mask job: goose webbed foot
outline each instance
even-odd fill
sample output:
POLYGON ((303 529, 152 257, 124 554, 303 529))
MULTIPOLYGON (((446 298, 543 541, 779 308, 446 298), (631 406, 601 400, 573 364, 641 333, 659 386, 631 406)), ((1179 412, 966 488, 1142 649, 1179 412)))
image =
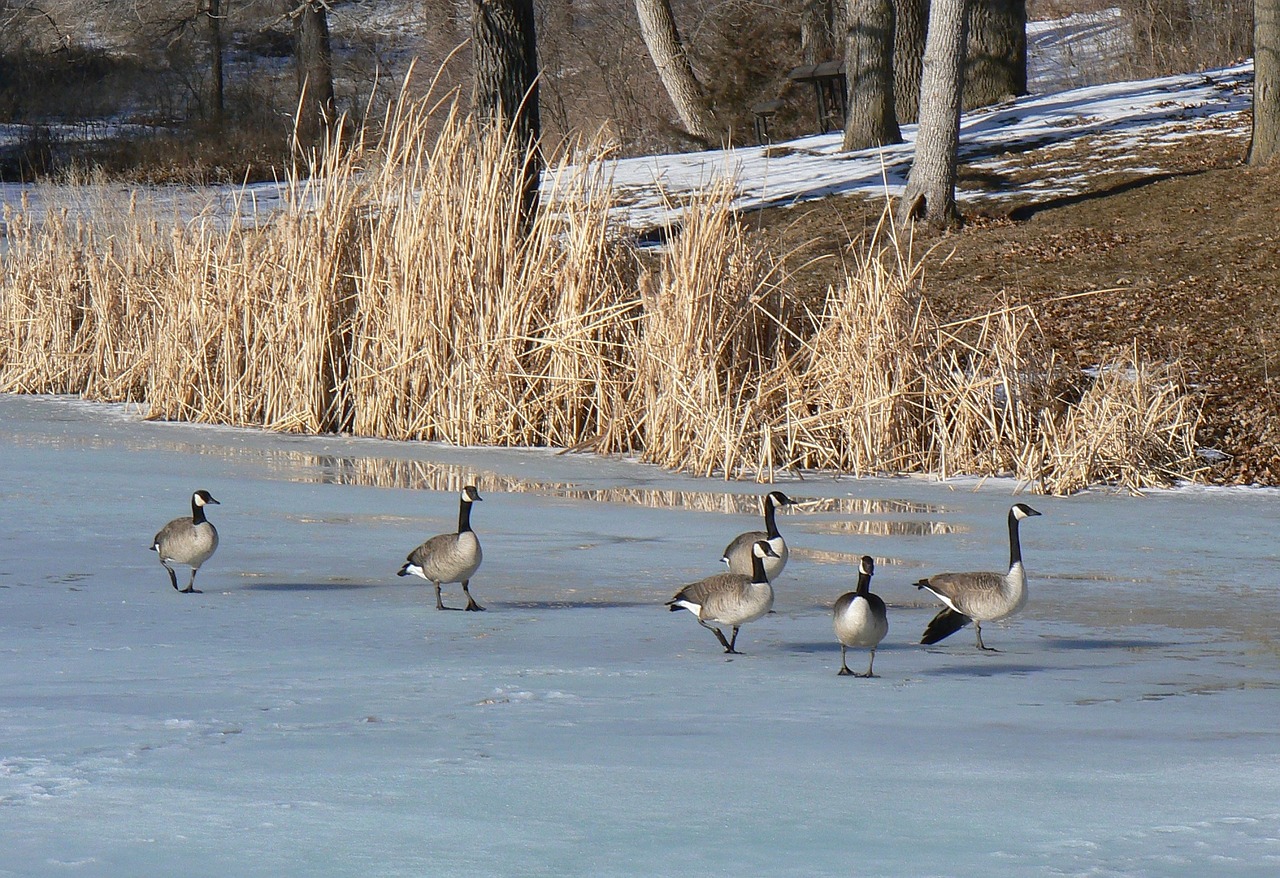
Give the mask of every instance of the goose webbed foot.
POLYGON ((179 593, 184 594, 203 594, 202 590, 196 589, 190 584, 186 589, 179 590, 179 593))

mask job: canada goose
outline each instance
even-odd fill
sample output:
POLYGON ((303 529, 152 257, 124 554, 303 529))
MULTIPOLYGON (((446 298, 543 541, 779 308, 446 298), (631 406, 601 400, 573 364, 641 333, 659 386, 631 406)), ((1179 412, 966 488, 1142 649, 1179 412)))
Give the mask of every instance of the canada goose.
POLYGON ((474 486, 468 485, 461 491, 457 532, 437 535, 428 539, 409 554, 406 562, 398 572, 399 576, 416 575, 434 583, 436 592, 436 610, 445 610, 441 597, 441 583, 460 582, 468 601, 465 611, 482 611, 486 609, 475 602, 469 591, 469 580, 480 566, 482 559, 481 546, 470 524, 471 503, 482 500, 474 486))
POLYGON ((685 608, 697 617, 700 625, 714 632, 727 654, 738 654, 735 647, 740 626, 763 617, 772 609, 774 594, 765 572, 764 561, 777 555, 766 540, 759 540, 752 547, 753 569, 752 576, 730 572, 716 574, 685 586, 666 604, 672 612, 685 608), (727 640, 717 625, 732 626, 732 638, 727 640))
POLYGON ((860 558, 859 575, 855 591, 843 594, 835 603, 833 613, 833 625, 836 637, 841 645, 842 666, 838 674, 870 678, 875 676, 872 671, 876 649, 888 631, 888 621, 885 604, 881 598, 868 589, 874 570, 874 559, 868 555, 860 558), (846 650, 850 647, 870 647, 870 659, 867 672, 863 674, 856 674, 847 667, 846 650))
POLYGON ((1028 517, 1042 514, 1020 502, 1011 507, 1008 517, 1010 549, 1010 568, 1005 574, 993 572, 943 573, 922 579, 916 583, 917 588, 927 589, 947 606, 931 620, 922 637, 921 644, 936 643, 973 621, 977 632, 977 647, 982 650, 996 651, 984 645, 981 632, 981 622, 998 620, 1014 614, 1022 608, 1027 598, 1026 575, 1022 562, 1019 538, 1019 522, 1028 517))
POLYGON ((753 571, 753 546, 757 541, 766 540, 773 551, 765 562, 765 574, 770 582, 775 581, 785 567, 789 554, 787 546, 777 527, 776 520, 776 507, 793 505, 794 501, 779 491, 772 491, 764 499, 765 531, 751 531, 740 534, 726 547, 721 559, 732 573, 750 576, 753 571))
POLYGON ((167 523, 154 537, 151 550, 156 551, 162 564, 168 572, 174 589, 182 593, 202 593, 194 588, 194 580, 201 565, 211 557, 217 549, 219 540, 216 528, 205 516, 204 507, 209 504, 220 505, 207 490, 197 490, 191 495, 192 516, 175 519, 167 523), (191 568, 189 583, 185 589, 179 589, 176 574, 171 564, 185 565, 191 568))

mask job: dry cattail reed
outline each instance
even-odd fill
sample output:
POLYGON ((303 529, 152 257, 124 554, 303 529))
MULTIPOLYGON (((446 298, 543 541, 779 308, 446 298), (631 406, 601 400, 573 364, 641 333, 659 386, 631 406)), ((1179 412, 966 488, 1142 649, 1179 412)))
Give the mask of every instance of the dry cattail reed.
POLYGON ((665 250, 658 285, 645 304, 640 360, 641 398, 643 402, 644 460, 705 475, 738 476, 746 471, 765 478, 770 449, 768 425, 776 419, 777 396, 766 392, 763 377, 773 364, 777 320, 769 306, 768 267, 751 248, 729 205, 734 194, 732 181, 723 181, 684 210, 680 232, 665 250))
MULTIPOLYGON (((152 417, 469 444, 592 448, 607 453, 640 452, 645 460, 705 475, 770 479, 776 466, 858 473, 1008 474, 1058 494, 1104 481, 1137 489, 1193 476, 1198 408, 1175 374, 1134 357, 1124 370, 1105 368, 1075 403, 1057 389, 1066 381, 1029 308, 1014 305, 943 326, 930 315, 918 263, 893 244, 859 259, 816 308, 803 308, 773 259, 755 248, 732 210, 733 182, 722 182, 684 207, 680 228, 651 272, 610 228, 611 188, 602 164, 555 165, 544 174, 544 207, 530 224, 521 214, 517 145, 482 132, 449 104, 403 99, 391 108, 379 143, 332 146, 318 155, 308 177, 290 179, 283 208, 245 222, 219 213, 165 221, 146 203, 116 204, 106 188, 82 215, 57 210, 36 223, 27 205, 5 210, 6 246, 0 282, 0 390, 147 401, 152 417)), ((91 182, 76 197, 80 203, 103 183, 91 182)))
POLYGON ((1046 409, 1042 414, 1042 438, 1045 475, 1043 491, 1058 494, 1072 493, 1096 484, 1107 484, 1138 492, 1145 488, 1163 487, 1192 478, 1202 466, 1196 455, 1195 433, 1200 420, 1200 399, 1188 391, 1177 365, 1160 365, 1143 361, 1136 349, 1128 359, 1100 367, 1077 403, 1056 413, 1046 409))
POLYGON ((920 468, 920 421, 922 308, 918 291, 918 269, 901 260, 858 255, 839 286, 828 289, 821 314, 812 319, 816 331, 801 346, 801 357, 793 360, 801 369, 786 382, 789 388, 786 423, 793 465, 850 472, 859 475, 908 471, 920 468))
POLYGON ((944 478, 958 474, 1013 475, 1027 479, 1034 465, 1038 413, 1051 402, 1050 390, 1055 379, 1055 359, 1028 307, 1003 307, 975 318, 934 328, 921 370, 924 381, 922 403, 925 420, 924 468, 944 478))

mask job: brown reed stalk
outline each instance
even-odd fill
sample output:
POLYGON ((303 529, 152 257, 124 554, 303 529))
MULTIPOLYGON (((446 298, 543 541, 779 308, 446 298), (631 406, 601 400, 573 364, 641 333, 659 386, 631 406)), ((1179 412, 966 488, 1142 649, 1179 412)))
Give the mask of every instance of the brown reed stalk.
POLYGON ((801 357, 783 365, 796 371, 790 378, 785 423, 791 455, 788 466, 836 470, 860 475, 909 471, 920 468, 920 398, 924 317, 919 294, 919 266, 902 259, 902 245, 884 220, 866 253, 856 254, 839 287, 829 287, 821 313, 811 318, 816 330, 801 343, 801 357))
POLYGON ((76 222, 65 208, 52 212, 38 229, 31 220, 25 196, 21 210, 5 209, 7 252, 4 257, 3 294, 0 298, 0 392, 79 393, 86 384, 85 360, 79 345, 78 332, 83 320, 86 283, 83 256, 90 231, 84 224, 76 222))
POLYGON ((957 474, 1008 475, 1029 478, 1035 466, 1038 413, 1052 404, 1057 361, 1045 340, 1033 312, 1025 306, 1004 306, 973 318, 933 328, 932 340, 921 367, 924 384, 922 406, 925 421, 924 468, 944 478, 957 474))
POLYGON ((521 217, 521 182, 514 159, 517 142, 481 134, 481 128, 450 107, 439 126, 429 126, 423 104, 404 103, 395 108, 377 166, 369 173, 370 201, 378 206, 363 228, 356 272, 357 294, 350 379, 356 432, 468 444, 575 445, 591 438, 607 450, 626 450, 634 446, 636 429, 626 409, 635 370, 630 358, 637 308, 636 293, 619 266, 621 247, 607 232, 607 190, 561 168, 548 171, 549 179, 562 181, 554 210, 543 210, 528 229, 521 217))
POLYGON ((777 344, 776 306, 771 300, 769 268, 752 248, 729 206, 735 193, 732 180, 723 180, 684 209, 680 232, 665 250, 657 286, 645 303, 640 358, 640 384, 644 418, 644 459, 668 467, 689 470, 706 476, 719 473, 731 479, 747 472, 766 479, 772 441, 766 426, 775 421, 780 400, 765 377, 773 365, 777 344))
POLYGON ((1045 491, 1057 494, 1073 493, 1098 484, 1112 485, 1137 493, 1147 488, 1164 487, 1193 478, 1203 467, 1196 454, 1195 434, 1201 418, 1201 398, 1188 390, 1179 364, 1155 364, 1145 361, 1135 347, 1129 358, 1100 366, 1078 403, 1058 413, 1043 411, 1042 452, 1045 462, 1045 491))
POLYGON ((1013 304, 952 324, 938 325, 922 292, 921 261, 888 225, 816 309, 804 308, 771 258, 756 251, 732 209, 734 185, 726 180, 684 207, 682 224, 651 274, 609 224, 612 188, 600 164, 553 164, 546 176, 546 203, 530 227, 521 219, 515 144, 482 133, 450 103, 401 97, 374 144, 329 145, 306 176, 291 177, 284 208, 246 223, 209 214, 161 220, 157 210, 92 181, 68 200, 92 202, 83 219, 63 209, 36 225, 27 205, 6 211, 7 247, 0 276, 0 390, 148 401, 151 417, 471 444, 591 448, 608 453, 640 451, 644 460, 701 474, 769 480, 778 466, 865 473, 1009 474, 1055 494, 1105 482, 1136 489, 1194 476, 1198 403, 1171 367, 1156 367, 1139 359, 1101 372, 1076 402, 1031 309, 1013 304))

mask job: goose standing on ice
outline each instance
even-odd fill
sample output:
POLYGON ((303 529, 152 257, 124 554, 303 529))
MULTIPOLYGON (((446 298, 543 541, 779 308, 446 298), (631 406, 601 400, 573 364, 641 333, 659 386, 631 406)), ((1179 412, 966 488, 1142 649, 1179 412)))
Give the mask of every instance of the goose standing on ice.
POLYGON ((404 576, 412 574, 432 582, 435 586, 437 610, 452 609, 442 605, 441 588, 443 583, 460 582, 468 601, 465 611, 482 611, 486 609, 476 602, 469 591, 469 580, 476 572, 482 562, 482 550, 478 539, 471 527, 470 520, 472 504, 482 500, 475 486, 469 485, 461 491, 457 532, 433 536, 412 551, 397 575, 404 576))
POLYGON ((740 626, 758 619, 769 613, 773 606, 774 594, 765 572, 765 560, 777 556, 767 540, 759 540, 752 547, 752 575, 730 572, 713 575, 685 586, 666 604, 672 612, 685 608, 697 617, 699 624, 713 632, 728 654, 739 654, 735 647, 740 626), (718 625, 731 626, 732 637, 727 640, 718 625))
POLYGON ((216 552, 219 540, 217 531, 213 524, 207 520, 204 509, 206 505, 221 505, 207 490, 198 490, 193 493, 191 501, 192 517, 180 517, 169 522, 155 535, 151 549, 157 553, 162 564, 168 572, 173 588, 180 593, 202 593, 193 587, 198 568, 216 552), (176 574, 171 564, 177 564, 191 567, 190 581, 185 589, 179 589, 176 574))
POLYGON ((794 501, 779 491, 771 491, 764 499, 764 514, 766 530, 745 532, 734 538, 726 548, 721 559, 728 567, 731 573, 749 576, 753 573, 753 545, 759 541, 767 541, 772 551, 771 555, 765 559, 765 574, 770 582, 774 581, 781 573, 787 562, 789 552, 785 541, 778 530, 776 522, 776 507, 794 505, 794 501))
POLYGON ((1025 504, 1019 503, 1011 507, 1008 516, 1010 551, 1010 566, 1007 573, 988 572, 944 573, 919 580, 915 586, 929 591, 947 606, 930 621, 920 643, 933 645, 973 621, 977 633, 977 647, 982 650, 997 651, 984 645, 981 632, 981 623, 1005 618, 1019 611, 1027 600, 1027 581, 1022 561, 1019 537, 1019 523, 1025 518, 1042 514, 1025 504))
POLYGON ((838 674, 869 678, 875 676, 872 671, 876 649, 887 633, 888 623, 886 608, 882 599, 868 589, 874 569, 874 559, 869 556, 861 556, 859 568, 859 575, 855 591, 843 594, 836 600, 833 611, 833 625, 836 637, 841 645, 841 668, 838 674), (870 660, 866 674, 856 674, 847 667, 846 652, 849 647, 866 647, 870 649, 870 660))

